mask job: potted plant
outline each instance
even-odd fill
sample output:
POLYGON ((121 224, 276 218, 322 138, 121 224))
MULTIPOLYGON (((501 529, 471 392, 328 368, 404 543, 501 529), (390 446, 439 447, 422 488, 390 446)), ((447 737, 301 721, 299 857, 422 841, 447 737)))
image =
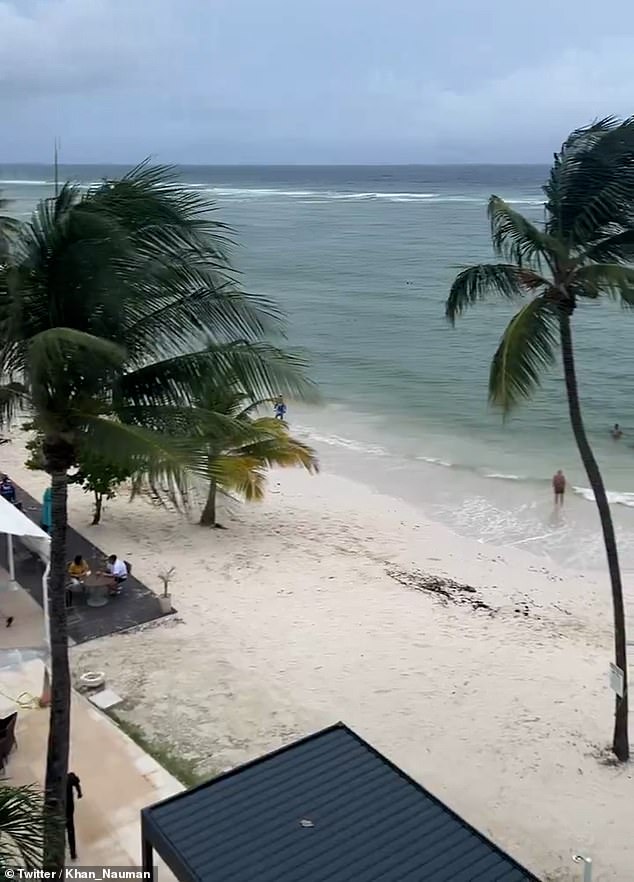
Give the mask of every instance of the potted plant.
POLYGON ((173 579, 175 574, 175 567, 172 566, 170 569, 159 573, 158 577, 162 583, 163 587, 162 593, 159 597, 159 602, 162 613, 167 614, 172 611, 171 598, 171 593, 168 591, 170 583, 173 579))

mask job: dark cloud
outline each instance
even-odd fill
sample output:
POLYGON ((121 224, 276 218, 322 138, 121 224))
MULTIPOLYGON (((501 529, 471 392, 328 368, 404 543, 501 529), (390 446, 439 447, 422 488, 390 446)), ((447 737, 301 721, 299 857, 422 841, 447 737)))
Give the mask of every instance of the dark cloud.
POLYGON ((535 0, 529 10, 503 0, 393 0, 389 3, 370 0, 213 0, 38 0, 0 0, 0 110, 3 120, 0 159, 34 161, 48 158, 53 135, 63 136, 65 161, 130 161, 149 153, 180 162, 292 162, 539 161, 545 159, 571 127, 608 113, 629 114, 632 108, 634 12, 629 0, 611 0, 583 14, 575 0, 535 0))

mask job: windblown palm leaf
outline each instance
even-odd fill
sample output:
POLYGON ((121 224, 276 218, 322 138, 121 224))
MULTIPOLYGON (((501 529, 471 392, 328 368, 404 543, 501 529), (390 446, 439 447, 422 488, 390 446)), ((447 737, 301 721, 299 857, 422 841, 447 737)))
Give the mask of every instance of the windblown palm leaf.
POLYGON ((446 304, 446 317, 452 322, 470 306, 487 297, 493 293, 510 300, 521 298, 527 294, 537 290, 547 284, 539 274, 523 267, 506 264, 481 264, 464 269, 456 278, 452 286, 446 304))
POLYGON ((547 199, 546 209, 548 218, 546 231, 561 240, 571 252, 582 253, 607 236, 612 237, 630 228, 632 220, 632 206, 631 193, 634 186, 634 127, 632 118, 622 121, 609 117, 575 131, 568 138, 555 159, 548 182, 544 189, 547 199))
POLYGON ((561 250, 558 241, 539 229, 522 215, 513 209, 503 200, 495 195, 489 199, 488 210, 493 245, 496 253, 518 267, 525 265, 535 266, 541 270, 544 263, 549 267, 553 253, 557 254, 561 250))
POLYGON ((210 474, 219 490, 227 494, 236 494, 248 501, 258 501, 264 497, 267 471, 273 468, 292 468, 301 467, 312 473, 318 472, 318 462, 314 451, 306 445, 291 436, 281 421, 267 418, 252 421, 248 431, 249 441, 239 440, 233 447, 229 441, 223 452, 214 456, 210 464, 210 474))
MULTIPOLYGON (((554 363, 561 348, 572 429, 599 509, 611 581, 615 626, 615 657, 627 681, 627 665, 623 597, 616 542, 605 487, 583 426, 577 388, 570 318, 581 301, 607 294, 627 307, 634 307, 634 268, 627 264, 634 258, 634 117, 621 122, 611 117, 573 132, 557 154, 545 189, 547 217, 542 228, 532 223, 493 195, 488 204, 494 250, 508 263, 467 267, 455 278, 446 303, 446 317, 452 322, 466 309, 491 294, 508 299, 525 301, 506 329, 492 361, 489 380, 489 399, 506 412, 532 395, 540 383, 541 374, 554 363)), ((613 749, 619 759, 629 758, 627 688, 623 698, 617 697, 613 749)))
POLYGON ((13 787, 0 783, 0 875, 7 869, 15 870, 18 866, 28 869, 41 869, 43 841, 43 798, 34 786, 13 787))
POLYGON ((521 308, 508 325, 493 359, 490 373, 489 394, 491 402, 504 408, 512 401, 530 398, 539 385, 542 371, 554 363, 559 342, 557 307, 542 295, 531 300, 521 308))

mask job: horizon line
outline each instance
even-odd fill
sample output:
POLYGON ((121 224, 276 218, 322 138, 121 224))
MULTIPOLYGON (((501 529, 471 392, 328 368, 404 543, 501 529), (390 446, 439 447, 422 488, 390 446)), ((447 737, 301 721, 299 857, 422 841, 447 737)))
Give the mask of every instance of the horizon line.
MULTIPOLYGON (((501 167, 534 167, 548 166, 549 162, 495 162, 491 161, 471 162, 421 162, 417 163, 391 162, 341 163, 330 162, 316 163, 294 162, 290 163, 270 162, 244 162, 234 163, 212 162, 161 162, 152 160, 150 164, 189 167, 243 168, 387 168, 456 167, 480 167, 484 166, 501 167)), ((134 167, 140 162, 111 162, 107 161, 91 162, 81 162, 59 162, 60 167, 69 166, 89 166, 134 167)), ((34 161, 24 162, 0 159, 0 166, 17 166, 21 167, 38 166, 51 167, 50 161, 34 161)))

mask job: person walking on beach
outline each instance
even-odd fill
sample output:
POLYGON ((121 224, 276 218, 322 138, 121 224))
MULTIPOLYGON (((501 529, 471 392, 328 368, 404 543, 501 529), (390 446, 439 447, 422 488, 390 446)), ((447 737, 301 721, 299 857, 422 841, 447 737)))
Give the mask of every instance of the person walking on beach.
POLYGON ((280 420, 284 420, 287 409, 282 396, 278 396, 275 405, 275 418, 280 420))
POLYGON ((554 476, 553 475, 552 483, 555 499, 555 505, 563 506, 564 496, 566 486, 566 479, 562 470, 558 470, 554 476))
POLYGON ((74 772, 69 772, 67 776, 66 811, 66 829, 71 860, 77 860, 76 843, 74 821, 74 792, 76 792, 78 800, 82 798, 82 793, 80 780, 74 772))

